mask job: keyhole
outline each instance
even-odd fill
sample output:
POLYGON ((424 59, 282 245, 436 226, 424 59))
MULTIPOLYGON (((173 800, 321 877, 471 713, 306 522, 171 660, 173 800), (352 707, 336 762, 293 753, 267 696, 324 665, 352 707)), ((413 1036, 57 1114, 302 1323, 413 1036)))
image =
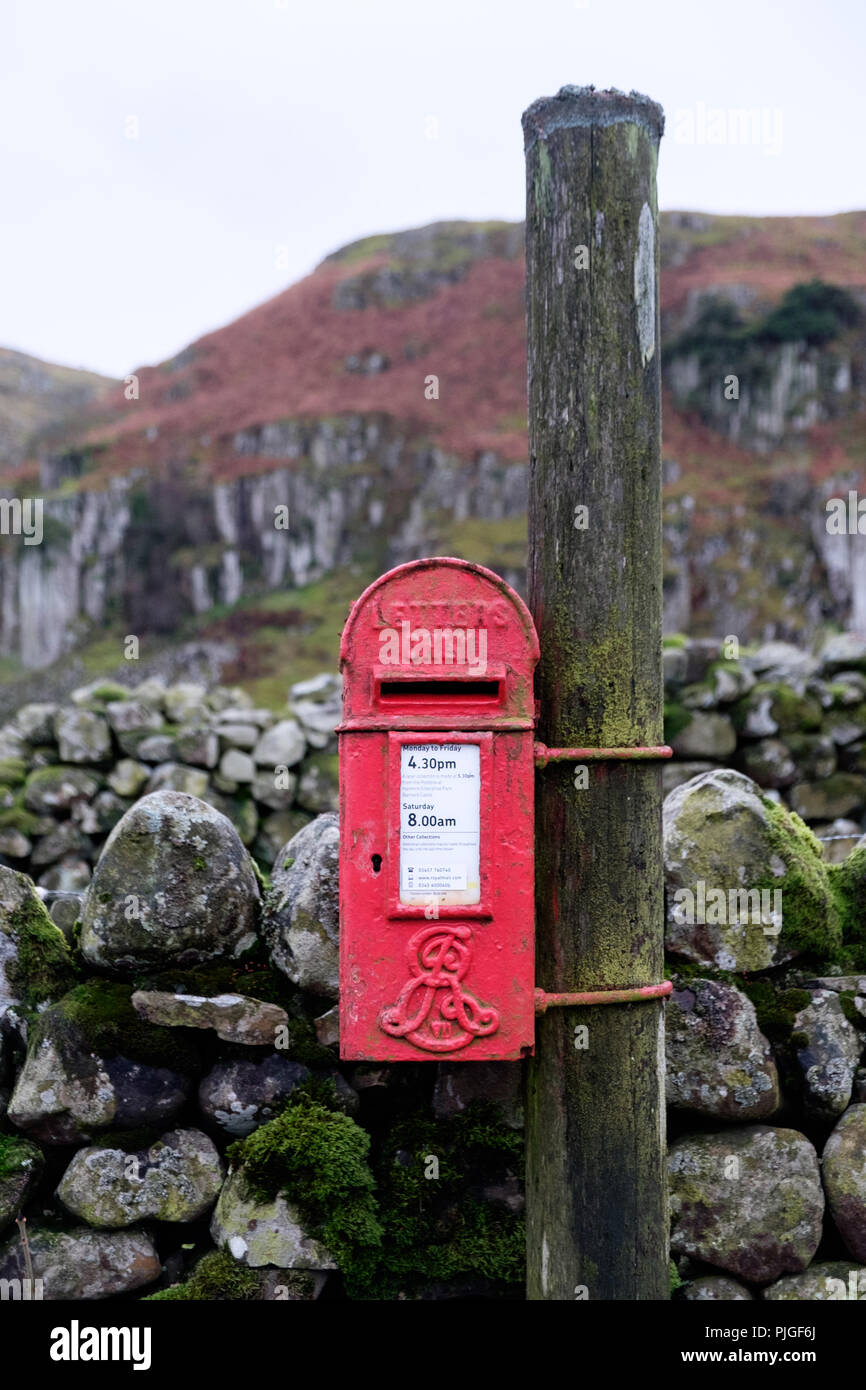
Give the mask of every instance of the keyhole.
POLYGON ((382 855, 376 853, 371 856, 371 861, 374 873, 379 873, 382 865, 382 855))

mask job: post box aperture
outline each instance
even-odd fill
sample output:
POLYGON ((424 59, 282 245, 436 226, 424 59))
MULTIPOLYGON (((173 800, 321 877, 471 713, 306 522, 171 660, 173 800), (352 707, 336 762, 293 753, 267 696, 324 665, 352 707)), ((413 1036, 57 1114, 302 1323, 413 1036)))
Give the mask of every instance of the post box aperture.
POLYGON ((377 579, 354 604, 342 636, 343 718, 340 729, 340 1050, 342 1059, 425 1060, 452 1054, 461 1060, 515 1059, 531 1051, 534 1040, 534 677, 539 645, 530 616, 520 597, 490 570, 457 559, 436 558, 406 564, 377 579))

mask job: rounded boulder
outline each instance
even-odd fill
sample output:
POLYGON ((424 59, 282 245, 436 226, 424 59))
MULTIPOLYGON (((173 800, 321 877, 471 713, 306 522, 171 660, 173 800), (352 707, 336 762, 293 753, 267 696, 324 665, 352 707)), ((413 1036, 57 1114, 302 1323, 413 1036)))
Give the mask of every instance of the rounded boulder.
POLYGON ((253 945, 261 901, 258 883, 251 860, 235 828, 225 816, 191 794, 160 790, 141 799, 118 822, 108 839, 93 874, 82 912, 81 952, 91 965, 125 975, 153 965, 192 966, 221 958, 235 958, 253 945))

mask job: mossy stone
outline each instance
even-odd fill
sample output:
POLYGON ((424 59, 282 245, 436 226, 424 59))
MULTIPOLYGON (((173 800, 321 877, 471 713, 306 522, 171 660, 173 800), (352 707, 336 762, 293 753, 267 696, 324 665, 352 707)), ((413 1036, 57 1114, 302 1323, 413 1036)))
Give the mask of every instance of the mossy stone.
POLYGON ((146 796, 133 805, 111 832, 95 869, 82 910, 81 951, 89 964, 127 975, 162 966, 192 967, 217 958, 237 958, 254 944, 261 900, 258 883, 248 854, 231 823, 214 808, 192 796, 163 790, 146 796))

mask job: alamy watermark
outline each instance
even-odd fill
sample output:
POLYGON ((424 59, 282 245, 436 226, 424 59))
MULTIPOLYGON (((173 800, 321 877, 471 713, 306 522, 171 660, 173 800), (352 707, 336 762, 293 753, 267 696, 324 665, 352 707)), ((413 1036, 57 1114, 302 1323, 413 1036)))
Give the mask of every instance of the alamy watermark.
POLYGON ((681 888, 674 891, 674 905, 670 910, 671 918, 680 925, 747 925, 761 926, 765 936, 777 936, 782 929, 782 889, 737 888, 728 890, 709 886, 702 880, 698 880, 694 889, 681 888))
POLYGON ((40 545, 43 538, 43 500, 39 498, 22 498, 0 498, 0 535, 23 535, 25 545, 40 545))
POLYGON ((849 490, 847 500, 841 497, 833 497, 828 499, 825 504, 826 515, 825 526, 827 533, 831 535, 866 535, 866 497, 861 499, 856 490, 849 490))
POLYGON ((781 152, 783 140, 783 111, 778 108, 727 108, 707 106, 704 102, 697 102, 693 108, 680 108, 674 113, 673 136, 675 143, 688 145, 749 146, 762 148, 764 155, 776 156, 781 152))
POLYGON ((400 622, 400 631, 392 627, 385 627, 379 634, 380 651, 379 658, 382 665, 400 665, 467 666, 482 674, 487 668, 487 632, 486 628, 436 628, 431 630, 424 627, 412 628, 408 619, 400 622))

